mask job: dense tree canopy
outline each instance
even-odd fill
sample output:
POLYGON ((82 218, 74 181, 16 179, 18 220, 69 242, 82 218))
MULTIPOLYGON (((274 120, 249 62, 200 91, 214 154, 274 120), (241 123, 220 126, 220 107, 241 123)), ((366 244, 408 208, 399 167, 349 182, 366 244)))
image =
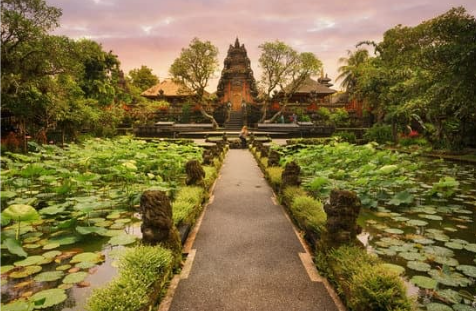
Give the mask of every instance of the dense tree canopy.
POLYGON ((132 85, 138 88, 141 92, 146 90, 151 87, 157 84, 159 81, 158 77, 152 73, 152 69, 146 66, 143 65, 139 68, 130 70, 128 74, 130 78, 131 82, 132 85))
POLYGON ((395 137, 399 127, 404 128, 415 120, 419 121, 428 138, 442 147, 458 148, 470 143, 471 138, 474 145, 476 114, 476 43, 476 18, 467 13, 463 7, 450 9, 444 14, 413 27, 397 26, 385 32, 382 43, 373 43, 376 55, 358 63, 352 56, 358 55, 359 50, 349 57, 342 68, 342 77, 348 78, 353 77, 349 91, 354 97, 363 101, 372 108, 379 122, 392 123, 395 137))

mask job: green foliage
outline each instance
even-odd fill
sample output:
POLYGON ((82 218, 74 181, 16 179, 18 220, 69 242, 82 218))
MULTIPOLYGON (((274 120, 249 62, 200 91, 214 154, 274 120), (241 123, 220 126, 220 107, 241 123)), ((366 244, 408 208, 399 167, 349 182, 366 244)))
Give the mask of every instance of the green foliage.
POLYGON ((329 109, 325 107, 321 107, 317 110, 317 114, 320 120, 326 121, 330 120, 331 113, 329 109))
POLYGON ((392 130, 390 125, 378 124, 376 124, 366 131, 364 135, 364 139, 368 141, 374 141, 380 144, 384 144, 393 141, 392 130))
POLYGON ((139 68, 130 70, 128 74, 131 80, 131 84, 137 87, 142 92, 155 85, 159 82, 159 80, 157 76, 152 73, 152 69, 146 66, 143 65, 139 68))
POLYGON ((365 310, 413 310, 413 304, 410 298, 406 297, 406 290, 402 280, 399 278, 397 273, 389 271, 387 267, 383 266, 379 259, 368 254, 365 249, 355 246, 342 246, 337 249, 331 250, 327 255, 328 273, 332 280, 337 283, 338 290, 344 294, 349 307, 356 311, 365 310))
POLYGON ((218 176, 217 166, 202 166, 203 170, 204 168, 205 176, 204 180, 205 188, 208 189, 211 187, 218 176))
POLYGON ((282 182, 282 172, 285 170, 281 167, 267 167, 265 171, 266 173, 266 175, 273 188, 279 188, 282 182))
POLYGON ((350 125, 350 122, 348 113, 345 109, 341 108, 339 108, 332 112, 331 113, 329 119, 334 123, 336 127, 345 127, 350 125))
POLYGON ((310 228, 315 232, 321 232, 327 220, 327 216, 320 201, 306 195, 302 195, 300 196, 295 196, 290 206, 290 209, 293 215, 298 221, 301 224, 306 228, 310 228))
POLYGON ((289 207, 292 203, 295 197, 300 196, 304 196, 307 194, 305 190, 300 187, 294 186, 290 187, 288 187, 283 190, 281 195, 281 199, 284 204, 289 207))
POLYGON ((175 201, 179 201, 188 202, 193 204, 196 206, 201 204, 204 199, 205 195, 205 192, 203 188, 196 186, 186 186, 181 188, 178 192, 176 196, 175 201))
POLYGON ((354 311, 387 310, 397 310, 402 311, 406 310, 410 311, 413 310, 411 300, 406 297, 406 288, 396 273, 390 271, 382 265, 378 265, 372 268, 364 268, 352 277, 350 289, 350 295, 351 299, 349 305, 354 311))
POLYGON ((341 132, 336 132, 331 136, 335 137, 339 137, 340 139, 340 140, 351 143, 355 143, 356 141, 357 140, 354 132, 340 131, 341 132))
POLYGON ((149 296, 154 290, 158 289, 154 287, 159 284, 161 289, 168 279, 172 269, 172 255, 170 251, 157 246, 139 246, 128 250, 120 261, 119 276, 104 287, 94 290, 88 302, 87 309, 91 311, 110 310, 119 310, 130 311, 141 310, 149 304, 149 296))
POLYGON ((441 178, 440 178, 438 182, 433 184, 431 191, 430 189, 430 194, 440 194, 445 197, 450 197, 454 195, 459 185, 459 182, 454 179, 453 177, 446 176, 441 178))
POLYGON ((205 192, 203 188, 195 186, 186 186, 179 190, 175 200, 172 204, 173 216, 174 224, 177 226, 184 224, 193 224, 201 210, 201 204, 205 196, 205 192))

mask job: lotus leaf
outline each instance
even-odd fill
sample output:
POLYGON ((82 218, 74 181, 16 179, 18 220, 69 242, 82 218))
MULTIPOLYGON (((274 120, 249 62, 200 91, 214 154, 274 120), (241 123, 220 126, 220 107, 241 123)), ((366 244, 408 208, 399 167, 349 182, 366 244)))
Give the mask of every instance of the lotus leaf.
POLYGON ((42 267, 40 266, 26 266, 12 272, 9 275, 10 278, 22 278, 27 277, 36 273, 37 273, 42 270, 42 267))
POLYGON ((388 203, 392 205, 396 205, 398 206, 402 204, 409 204, 413 202, 414 198, 414 196, 407 191, 405 190, 400 192, 399 192, 396 194, 394 196, 388 203))
POLYGON ((419 217, 431 220, 441 221, 444 218, 438 215, 418 215, 419 217))
POLYGON ((57 287, 60 289, 67 290, 73 287, 75 285, 71 284, 61 284, 57 287))
POLYGON ((457 270, 462 272, 467 276, 474 278, 476 278, 476 266, 466 265, 460 265, 456 267, 457 270))
POLYGON ((435 289, 437 285, 437 281, 434 280, 428 277, 422 276, 415 276, 410 279, 410 282, 414 284, 419 287, 426 289, 435 289))
POLYGON ((433 269, 428 272, 428 274, 436 281, 444 285, 455 287, 464 287, 468 286, 472 284, 472 281, 461 274, 456 272, 450 272, 446 273, 443 271, 433 269))
POLYGON ((461 239, 451 239, 451 242, 458 243, 464 245, 469 244, 469 242, 465 240, 461 239))
POLYGON ((67 298, 66 292, 63 289, 55 288, 53 289, 49 289, 41 291, 33 295, 29 300, 35 302, 35 309, 46 309, 64 302, 67 298))
POLYGON ((459 294, 459 293, 451 289, 445 289, 443 290, 437 290, 436 293, 438 296, 442 298, 446 301, 452 303, 457 303, 461 302, 462 298, 459 294))
POLYGON ((471 252, 476 253, 476 243, 469 243, 471 244, 467 244, 463 247, 467 250, 471 252))
POLYGON ((105 220, 95 223, 96 226, 101 227, 108 227, 112 225, 113 223, 113 222, 108 220, 105 220))
POLYGON ((428 225, 428 222, 420 220, 412 219, 407 222, 407 225, 412 226, 424 226, 428 225))
POLYGON ((378 171, 381 175, 382 174, 386 175, 391 173, 399 169, 397 165, 384 165, 386 166, 382 166, 378 171))
POLYGON ((436 241, 426 238, 416 238, 412 240, 415 241, 413 242, 424 245, 434 244, 435 242, 436 241))
POLYGON ((72 263, 87 262, 97 263, 103 261, 103 257, 101 253, 84 252, 84 253, 79 254, 74 256, 70 262, 72 263))
POLYGON ((459 263, 456 259, 447 257, 437 256, 433 258, 434 261, 442 265, 452 266, 456 266, 460 264, 459 263))
POLYGON ((65 264, 67 265, 61 265, 56 267, 56 270, 59 271, 64 271, 70 269, 72 266, 69 264, 65 264))
POLYGON ((392 217, 392 220, 399 222, 405 222, 411 219, 408 218, 403 216, 398 216, 396 217, 392 217))
POLYGON ((380 265, 384 267, 388 270, 394 272, 399 275, 403 274, 405 272, 405 268, 401 266, 393 264, 385 263, 380 265))
POLYGON ((110 229, 117 230, 123 229, 125 226, 124 224, 120 223, 115 223, 109 227, 110 229))
POLYGON ((64 272, 62 271, 49 271, 47 272, 43 272, 35 276, 34 279, 37 282, 44 282, 55 281, 60 279, 64 276, 64 272))
POLYGON ((40 240, 41 238, 36 236, 33 236, 31 237, 26 238, 22 241, 25 243, 34 243, 40 240))
POLYGON ((79 237, 72 235, 66 235, 62 236, 57 236, 50 238, 49 243, 57 243, 61 245, 68 245, 73 244, 79 241, 80 240, 79 237))
POLYGON ((85 262, 81 262, 75 265, 76 268, 83 269, 88 269, 93 267, 96 266, 96 263, 92 262, 84 261, 85 262))
POLYGON ((131 235, 123 233, 123 234, 118 235, 111 238, 108 243, 114 246, 117 245, 127 245, 136 242, 137 238, 136 236, 131 235))
POLYGON ((24 266, 41 265, 51 262, 46 258, 45 257, 38 255, 34 255, 36 256, 30 256, 24 259, 25 260, 18 261, 13 264, 16 266, 24 266))
POLYGON ((124 224, 129 223, 133 220, 130 219, 119 219, 115 220, 116 223, 120 223, 124 224))
POLYGON ((68 275, 63 279, 63 283, 68 284, 73 284, 81 282, 88 276, 88 273, 86 272, 76 272, 68 275))
POLYGON ((43 246, 43 250, 49 250, 54 249, 59 247, 61 245, 58 243, 49 243, 43 246))
POLYGON ((110 219, 119 219, 121 217, 121 213, 115 212, 112 213, 106 216, 108 217, 105 218, 110 219))
POLYGON ((4 242, 3 244, 6 246, 10 253, 14 254, 21 257, 27 257, 28 255, 24 250, 20 244, 16 239, 11 238, 7 238, 4 242))
POLYGON ((21 300, 16 300, 7 304, 2 304, 1 309, 3 311, 29 311, 33 310, 34 305, 24 300, 20 299, 21 300))
POLYGON ((6 266, 1 266, 1 268, 0 273, 3 274, 7 273, 13 269, 16 268, 12 265, 4 265, 6 266))
POLYGON ((419 253, 411 252, 403 252, 397 255, 407 260, 411 260, 412 261, 414 260, 423 261, 427 259, 425 256, 419 253))
POLYGON ((476 311, 476 308, 472 307, 468 305, 460 304, 456 304, 452 306, 452 307, 454 311, 476 311))
POLYGON ((99 227, 85 227, 77 226, 76 229, 77 232, 83 235, 92 234, 90 233, 102 234, 106 232, 107 231, 105 228, 99 227))
POLYGON ((436 246, 430 245, 432 246, 426 246, 423 248, 423 252, 426 254, 432 255, 434 256, 449 257, 454 257, 454 252, 450 249, 444 247, 436 246))
POLYGON ((403 230, 394 228, 388 228, 384 230, 385 232, 393 234, 403 234, 404 232, 403 230))
POLYGON ((42 256, 46 258, 54 258, 62 253, 61 251, 49 251, 42 254, 42 256))
POLYGON ((29 249, 35 249, 41 247, 41 245, 39 244, 24 244, 23 247, 29 249))
POLYGON ((102 236, 112 237, 115 236, 119 235, 124 234, 124 231, 122 230, 107 230, 106 232, 99 234, 102 236))
POLYGON ((453 242, 446 242, 444 246, 452 249, 459 250, 463 249, 463 245, 459 243, 453 242))
POLYGON ((446 305, 439 303, 430 303, 426 305, 427 311, 452 311, 454 310, 450 307, 446 305))
POLYGON ((378 248, 374 250, 376 254, 386 256, 394 256, 396 255, 396 251, 389 249, 382 248, 378 248))
POLYGON ((31 205, 21 204, 15 204, 11 205, 2 212, 2 217, 5 216, 10 219, 12 219, 16 221, 30 221, 34 220, 39 219, 39 215, 35 208, 34 209, 31 205))
POLYGON ((56 205, 52 205, 54 206, 51 206, 44 208, 39 211, 40 214, 45 215, 56 215, 65 211, 65 207, 63 207, 56 205))
POLYGON ((435 234, 443 234, 443 230, 432 228, 428 229, 425 231, 427 232, 435 234))
POLYGON ((407 267, 413 270, 424 272, 431 270, 431 266, 428 264, 424 262, 418 261, 408 261, 407 263, 407 267))

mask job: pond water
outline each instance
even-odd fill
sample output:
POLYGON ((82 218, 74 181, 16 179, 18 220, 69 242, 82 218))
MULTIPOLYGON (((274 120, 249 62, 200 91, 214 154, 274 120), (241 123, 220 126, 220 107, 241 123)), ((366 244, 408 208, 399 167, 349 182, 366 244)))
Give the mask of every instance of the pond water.
POLYGON ((476 165, 428 159, 423 159, 423 166, 408 177, 420 185, 413 190, 414 203, 404 207, 384 203, 378 205, 376 209, 363 208, 358 221, 364 232, 358 237, 367 247, 369 251, 376 254, 387 262, 403 267, 405 271, 405 278, 411 293, 418 293, 422 310, 474 310, 470 306, 476 307, 476 165), (454 178, 459 184, 453 194, 439 194, 428 196, 427 190, 432 189, 435 183, 447 176, 454 178))

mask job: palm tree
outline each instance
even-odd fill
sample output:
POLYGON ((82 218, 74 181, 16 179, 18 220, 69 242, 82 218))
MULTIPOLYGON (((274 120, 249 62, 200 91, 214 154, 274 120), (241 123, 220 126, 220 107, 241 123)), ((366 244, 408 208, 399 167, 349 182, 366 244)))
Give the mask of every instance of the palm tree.
POLYGON ((353 88, 356 86, 357 82, 358 75, 357 71, 359 66, 364 63, 368 61, 369 57, 369 52, 365 49, 358 49, 354 52, 348 50, 347 53, 348 57, 343 57, 339 58, 339 63, 345 64, 338 68, 339 75, 335 81, 342 80, 341 86, 345 88, 347 92, 352 92, 353 88))

